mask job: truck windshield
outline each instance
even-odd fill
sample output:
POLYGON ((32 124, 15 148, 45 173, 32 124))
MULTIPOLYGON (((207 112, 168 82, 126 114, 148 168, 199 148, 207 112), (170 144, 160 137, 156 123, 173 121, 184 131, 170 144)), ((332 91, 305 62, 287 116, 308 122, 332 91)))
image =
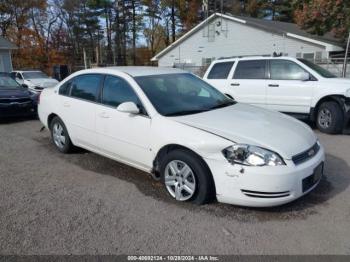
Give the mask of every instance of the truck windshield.
POLYGON ((320 66, 315 64, 308 60, 304 59, 297 59, 301 62, 310 68, 315 71, 323 77, 328 78, 336 78, 338 77, 327 70, 320 66))

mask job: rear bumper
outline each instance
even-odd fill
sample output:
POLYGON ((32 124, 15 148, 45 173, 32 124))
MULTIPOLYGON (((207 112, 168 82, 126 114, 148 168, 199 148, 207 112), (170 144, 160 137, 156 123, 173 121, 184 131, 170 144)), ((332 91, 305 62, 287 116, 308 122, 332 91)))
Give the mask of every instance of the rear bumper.
POLYGON ((316 168, 320 166, 325 160, 325 154, 322 145, 319 152, 311 159, 299 165, 295 165, 291 160, 286 160, 286 166, 272 167, 250 167, 238 165, 232 165, 226 161, 222 161, 205 159, 213 175, 216 188, 217 198, 219 202, 238 205, 256 207, 265 207, 282 205, 297 199, 313 190, 319 184, 319 179, 313 183, 308 183, 316 168))

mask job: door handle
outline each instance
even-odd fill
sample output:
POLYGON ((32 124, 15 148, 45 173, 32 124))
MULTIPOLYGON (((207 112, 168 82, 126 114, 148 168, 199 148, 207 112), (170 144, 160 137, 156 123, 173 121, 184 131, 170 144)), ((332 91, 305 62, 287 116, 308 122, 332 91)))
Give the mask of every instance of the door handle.
POLYGON ((108 114, 105 112, 103 112, 99 114, 99 117, 104 118, 110 118, 108 114))
POLYGON ((231 86, 240 86, 240 83, 231 83, 231 86))
POLYGON ((267 86, 272 87, 279 87, 279 84, 270 84, 267 86))
POLYGON ((70 104, 68 102, 64 102, 63 106, 66 107, 70 107, 70 104))

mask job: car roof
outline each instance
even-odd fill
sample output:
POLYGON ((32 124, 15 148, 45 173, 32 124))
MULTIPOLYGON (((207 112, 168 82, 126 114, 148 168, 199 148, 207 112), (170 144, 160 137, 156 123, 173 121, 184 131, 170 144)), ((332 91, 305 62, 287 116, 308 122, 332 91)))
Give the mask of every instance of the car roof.
POLYGON ((155 75, 166 74, 187 73, 186 71, 174 68, 166 67, 161 67, 141 66, 118 66, 114 67, 110 67, 96 68, 79 71, 79 73, 105 73, 122 72, 127 74, 133 77, 144 76, 155 75))
POLYGON ((230 62, 235 61, 252 60, 267 60, 276 59, 293 60, 297 59, 292 57, 286 56, 275 56, 277 57, 271 56, 249 56, 245 57, 238 57, 232 58, 220 59, 213 61, 213 63, 230 62))
POLYGON ((19 73, 28 72, 43 72, 40 70, 13 70, 12 73, 14 72, 18 73, 17 72, 19 73))

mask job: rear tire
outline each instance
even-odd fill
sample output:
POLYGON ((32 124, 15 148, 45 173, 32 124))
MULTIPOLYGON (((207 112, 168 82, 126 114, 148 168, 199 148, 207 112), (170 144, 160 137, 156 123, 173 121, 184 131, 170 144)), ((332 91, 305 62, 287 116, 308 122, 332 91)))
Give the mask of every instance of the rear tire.
POLYGON ((210 202, 215 197, 215 192, 214 183, 210 172, 208 168, 201 158, 188 150, 178 149, 166 154, 161 161, 160 170, 161 176, 161 180, 170 196, 179 201, 190 201, 193 203, 200 205, 210 202))
POLYGON ((321 104, 317 113, 316 125, 321 132, 331 134, 336 134, 341 133, 343 128, 344 122, 344 116, 343 111, 337 102, 331 101, 329 102, 325 102, 321 104))
POLYGON ((73 151, 74 147, 71 141, 66 127, 63 122, 60 118, 56 116, 52 120, 50 124, 50 128, 52 141, 53 141, 56 148, 62 153, 68 153, 73 151))

